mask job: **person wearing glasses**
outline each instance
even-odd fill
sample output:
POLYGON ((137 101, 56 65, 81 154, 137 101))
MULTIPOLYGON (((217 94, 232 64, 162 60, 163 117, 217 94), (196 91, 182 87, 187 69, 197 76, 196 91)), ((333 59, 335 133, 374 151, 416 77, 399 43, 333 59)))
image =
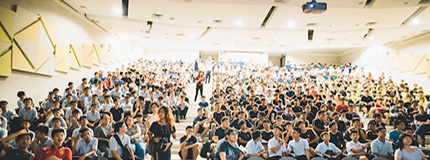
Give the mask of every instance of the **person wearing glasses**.
POLYGON ((198 150, 198 146, 197 139, 193 134, 193 127, 191 126, 187 126, 186 129, 186 134, 182 137, 180 139, 180 143, 181 149, 179 152, 180 157, 184 160, 191 159, 196 160, 199 152, 198 150))
POLYGON ((225 135, 225 139, 220 141, 219 142, 217 146, 215 160, 242 160, 244 157, 244 155, 239 148, 238 143, 237 145, 238 134, 237 130, 233 128, 230 128, 226 130, 225 135))

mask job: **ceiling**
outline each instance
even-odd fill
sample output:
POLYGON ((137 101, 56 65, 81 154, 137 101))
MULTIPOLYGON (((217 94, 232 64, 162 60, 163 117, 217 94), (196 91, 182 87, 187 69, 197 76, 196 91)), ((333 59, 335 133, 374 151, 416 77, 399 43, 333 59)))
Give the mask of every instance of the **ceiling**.
POLYGON ((121 16, 122 0, 65 0, 64 1, 81 13, 86 13, 88 17, 112 34, 142 43, 143 46, 154 48, 177 48, 207 50, 258 50, 270 52, 284 52, 302 50, 311 52, 342 52, 351 48, 383 44, 393 41, 400 41, 430 31, 430 17, 429 0, 422 0, 429 3, 419 4, 421 0, 372 0, 371 6, 365 6, 366 0, 319 0, 327 3, 327 11, 321 14, 306 14, 302 12, 301 5, 310 0, 129 0, 128 16, 121 16), (272 6, 277 6, 265 27, 261 27, 262 23, 272 6), (314 29, 313 41, 308 41, 308 29, 314 29), (365 40, 364 36, 370 28, 374 30, 365 40), (409 18, 409 23, 403 25, 401 24, 409 18), (151 27, 147 25, 149 21, 153 22, 151 27))

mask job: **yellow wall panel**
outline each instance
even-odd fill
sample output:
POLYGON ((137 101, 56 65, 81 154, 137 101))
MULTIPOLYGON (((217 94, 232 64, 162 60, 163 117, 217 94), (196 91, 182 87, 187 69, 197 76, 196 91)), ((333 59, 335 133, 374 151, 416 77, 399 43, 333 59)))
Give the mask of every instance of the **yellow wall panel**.
POLYGON ((52 44, 50 38, 47 32, 43 26, 41 22, 40 25, 40 30, 38 44, 43 46, 53 48, 54 46, 53 42, 52 44))
POLYGON ((94 43, 93 45, 94 55, 94 59, 93 64, 97 66, 100 66, 101 63, 100 56, 102 54, 104 53, 100 53, 103 51, 99 49, 101 48, 98 48, 94 43))
POLYGON ((38 45, 34 43, 26 41, 21 39, 17 38, 15 40, 16 43, 19 47, 23 53, 27 58, 32 66, 37 66, 37 59, 38 45))
POLYGON ((391 59, 390 66, 391 69, 395 70, 399 69, 399 53, 394 53, 393 59, 391 59))
POLYGON ((412 71, 413 67, 412 60, 413 62, 412 54, 408 53, 409 54, 400 54, 399 57, 399 72, 404 73, 402 72, 407 72, 412 71))
POLYGON ((0 76, 6 76, 6 77, 11 75, 11 54, 12 54, 11 50, 10 50, 5 53, 6 54, 1 55, 0 60, 0 76))
POLYGON ((48 76, 53 75, 55 66, 54 56, 52 54, 47 61, 39 68, 37 69, 36 73, 39 74, 46 75, 48 76))
POLYGON ((8 50, 9 50, 11 44, 10 43, 0 42, 0 54, 6 52, 8 50))
POLYGON ((427 61, 425 59, 427 54, 423 54, 421 55, 414 55, 414 66, 413 73, 416 74, 425 74, 426 72, 426 65, 427 67, 426 63, 427 61))
POLYGON ((41 46, 39 44, 38 48, 37 59, 36 68, 40 68, 51 56, 53 56, 54 51, 55 50, 47 47, 41 46))
POLYGON ((94 53, 93 47, 90 47, 86 45, 83 45, 82 47, 82 51, 83 55, 81 55, 85 58, 83 58, 83 62, 82 64, 83 66, 88 68, 92 68, 93 65, 94 53))
POLYGON ((51 46, 54 46, 55 44, 55 40, 53 39, 56 35, 56 30, 55 23, 53 23, 47 20, 41 18, 39 19, 41 23, 47 37, 51 44, 51 46))
POLYGON ((70 45, 70 48, 72 56, 71 55, 70 61, 71 69, 78 70, 80 70, 81 66, 80 61, 79 63, 79 58, 76 51, 74 46, 72 45, 70 45))
POLYGON ((73 60, 68 48, 56 45, 55 54, 55 71, 64 73, 68 73, 70 71, 71 63, 69 63, 73 60))
POLYGON ((430 78, 430 58, 426 57, 425 62, 426 60, 426 72, 428 77, 430 78))
POLYGON ((9 9, 2 7, 0 7, 0 22, 6 30, 7 34, 8 33, 10 40, 12 37, 13 33, 15 33, 14 30, 15 23, 16 13, 9 9))
POLYGON ((12 69, 29 72, 34 72, 34 71, 33 67, 29 64, 26 58, 19 48, 18 48, 16 44, 13 44, 12 51, 12 69))
POLYGON ((38 44, 41 27, 40 22, 35 22, 37 23, 34 23, 23 30, 15 34, 14 38, 19 38, 23 40, 29 41, 30 42, 38 44))
POLYGON ((15 28, 13 33, 16 33, 23 29, 37 20, 39 16, 19 6, 17 7, 15 23, 14 29, 15 28))
POLYGON ((10 38, 7 34, 5 30, 1 27, 0 28, 0 42, 7 43, 11 44, 9 43, 11 43, 11 39, 10 38))

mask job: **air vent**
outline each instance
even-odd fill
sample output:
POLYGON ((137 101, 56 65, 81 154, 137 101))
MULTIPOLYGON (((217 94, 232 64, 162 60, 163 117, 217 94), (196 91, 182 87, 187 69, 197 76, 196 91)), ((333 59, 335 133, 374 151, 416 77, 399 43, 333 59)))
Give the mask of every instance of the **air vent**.
POLYGON ((318 23, 309 23, 305 26, 310 27, 314 27, 318 25, 318 23))
POLYGON ((417 4, 430 4, 430 0, 422 0, 417 4))
POLYGON ((365 8, 371 8, 375 2, 377 0, 366 0, 365 4, 364 5, 365 8))
POLYGON ((285 44, 281 45, 279 46, 281 47, 287 47, 287 45, 285 44))
POLYGON ((308 41, 312 41, 313 39, 314 30, 308 30, 308 41))
POLYGON ((367 21, 366 26, 373 26, 377 24, 379 22, 373 21, 375 22, 368 22, 367 21))
POLYGON ((277 6, 272 6, 268 12, 261 25, 259 26, 262 28, 264 28, 269 22, 271 18, 275 12, 277 8, 277 6))
POLYGON ((161 19, 163 16, 164 15, 160 14, 155 13, 153 14, 152 15, 153 18, 157 18, 161 19))
POLYGON ((185 34, 183 33, 177 33, 176 37, 177 36, 185 36, 185 34))
POLYGON ((260 40, 262 38, 257 36, 256 37, 252 37, 253 40, 260 40))
POLYGON ((274 0, 274 3, 288 3, 289 0, 274 0))
POLYGON ((212 23, 218 24, 222 24, 223 22, 223 20, 217 19, 212 21, 214 22, 212 23))
POLYGON ((335 39, 331 38, 327 38, 326 41, 333 41, 335 39))

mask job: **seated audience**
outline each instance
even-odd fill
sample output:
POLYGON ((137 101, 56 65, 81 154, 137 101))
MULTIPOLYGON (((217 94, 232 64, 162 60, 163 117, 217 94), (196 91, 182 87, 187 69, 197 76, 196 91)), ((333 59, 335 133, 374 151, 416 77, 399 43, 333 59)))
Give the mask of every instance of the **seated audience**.
POLYGON ((344 156, 342 156, 342 151, 338 148, 332 143, 330 143, 330 134, 327 132, 323 132, 320 137, 322 138, 323 142, 320 143, 315 149, 315 153, 318 154, 322 155, 324 158, 333 159, 340 159, 344 156))
POLYGON ((193 127, 191 126, 187 126, 185 132, 186 130, 186 134, 182 137, 180 139, 180 148, 179 154, 182 159, 182 160, 193 159, 191 160, 196 160, 199 152, 198 147, 197 139, 193 134, 193 127))
POLYGON ((399 141, 398 148, 395 152, 394 156, 395 160, 427 160, 427 158, 421 150, 416 146, 411 146, 412 140, 412 136, 408 134, 401 134, 399 138, 399 141))
POLYGON ((382 127, 379 127, 376 131, 378 136, 377 139, 373 140, 371 143, 371 151, 374 156, 379 157, 383 157, 388 159, 392 159, 393 155, 393 147, 392 143, 385 138, 386 136, 386 129, 382 127))
POLYGON ((268 158, 268 153, 267 155, 266 151, 261 142, 261 135, 260 131, 257 130, 252 132, 252 139, 247 143, 245 147, 247 152, 247 153, 245 156, 246 158, 259 157, 266 159, 268 158))

